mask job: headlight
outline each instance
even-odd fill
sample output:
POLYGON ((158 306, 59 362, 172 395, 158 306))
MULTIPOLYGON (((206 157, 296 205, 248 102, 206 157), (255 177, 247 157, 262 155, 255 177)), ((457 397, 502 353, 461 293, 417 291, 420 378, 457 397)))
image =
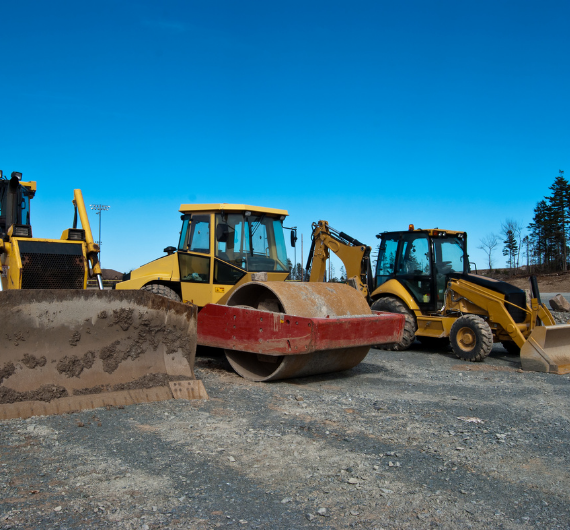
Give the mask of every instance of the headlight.
POLYGON ((85 241, 85 231, 82 229, 69 229, 68 231, 68 235, 67 240, 85 241))
POLYGON ((12 236, 15 237, 31 237, 31 226, 15 225, 13 231, 12 236))

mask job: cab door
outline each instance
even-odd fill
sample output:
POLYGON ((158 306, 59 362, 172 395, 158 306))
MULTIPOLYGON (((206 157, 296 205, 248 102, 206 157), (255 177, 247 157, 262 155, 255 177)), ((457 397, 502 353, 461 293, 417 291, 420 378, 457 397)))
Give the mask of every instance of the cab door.
POLYGON ((431 263, 432 263, 430 239, 426 233, 409 232, 402 234, 398 247, 398 251, 395 266, 395 278, 402 284, 415 300, 421 310, 435 310, 434 286, 431 263))
POLYGON ((184 235, 187 241, 181 242, 178 254, 182 297, 183 301, 192 303, 200 307, 212 302, 212 269, 213 265, 211 253, 212 241, 210 226, 211 222, 211 214, 193 214, 186 233, 184 235))

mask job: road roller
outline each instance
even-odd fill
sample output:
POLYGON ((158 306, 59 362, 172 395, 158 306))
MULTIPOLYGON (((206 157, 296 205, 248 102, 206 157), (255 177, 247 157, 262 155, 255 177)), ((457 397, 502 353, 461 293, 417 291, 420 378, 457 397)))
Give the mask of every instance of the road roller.
MULTIPOLYGON (((286 210, 240 204, 182 204, 180 208, 182 224, 178 246, 169 246, 164 249, 166 255, 128 273, 114 287, 119 290, 143 290, 180 302, 192 304, 198 307, 198 344, 223 349, 230 364, 240 376, 255 381, 268 381, 348 370, 362 362, 372 345, 395 343, 401 339, 404 323, 403 315, 373 312, 359 292, 345 284, 297 282, 286 281, 289 271, 283 223, 288 214, 286 210)), ((295 245, 295 234, 291 231, 291 244, 295 245)))

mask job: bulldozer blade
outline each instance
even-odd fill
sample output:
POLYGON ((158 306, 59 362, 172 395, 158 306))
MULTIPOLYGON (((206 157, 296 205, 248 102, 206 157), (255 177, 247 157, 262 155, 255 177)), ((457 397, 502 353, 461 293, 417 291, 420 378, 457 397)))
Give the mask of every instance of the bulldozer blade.
POLYGON ((536 326, 520 351, 522 370, 562 374, 570 373, 570 325, 558 325, 554 326, 536 326))
POLYGON ((107 406, 117 406, 177 398, 188 399, 208 399, 202 381, 197 381, 193 371, 197 338, 197 307, 180 303, 143 291, 17 290, 0 292, 0 314, 2 318, 2 340, 0 344, 0 419, 56 414, 107 406))

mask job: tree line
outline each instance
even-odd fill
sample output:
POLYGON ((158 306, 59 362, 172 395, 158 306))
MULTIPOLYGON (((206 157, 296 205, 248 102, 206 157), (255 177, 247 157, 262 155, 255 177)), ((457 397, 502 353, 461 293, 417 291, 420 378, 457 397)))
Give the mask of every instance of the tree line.
POLYGON ((570 184, 564 176, 564 171, 559 169, 559 173, 554 182, 549 188, 552 193, 538 202, 535 208, 532 222, 526 227, 514 219, 508 219, 501 224, 501 229, 499 234, 490 233, 480 240, 479 248, 487 254, 488 268, 492 270, 495 263, 495 251, 501 249, 503 254, 506 258, 508 268, 513 269, 526 265, 528 270, 544 273, 568 270, 568 259, 569 251, 568 244, 570 225, 570 184))
MULTIPOLYGON (((290 272, 288 279, 300 281, 308 281, 310 276, 310 269, 305 269, 299 262, 294 266, 289 258, 287 261, 288 268, 290 272)), ((325 281, 336 283, 344 283, 346 280, 345 266, 341 266, 340 277, 336 277, 336 272, 334 264, 330 263, 330 265, 325 276, 325 281)))

